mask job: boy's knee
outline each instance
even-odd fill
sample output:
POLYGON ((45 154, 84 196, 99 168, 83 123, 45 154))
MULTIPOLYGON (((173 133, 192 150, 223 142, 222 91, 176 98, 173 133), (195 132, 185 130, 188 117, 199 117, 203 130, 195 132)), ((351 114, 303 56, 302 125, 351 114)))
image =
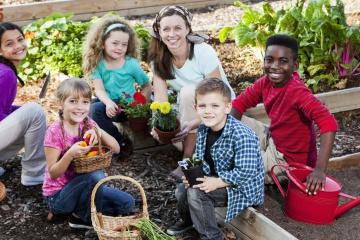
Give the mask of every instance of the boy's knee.
POLYGON ((181 202, 186 199, 186 194, 187 188, 186 190, 184 184, 180 183, 181 184, 178 184, 176 189, 175 192, 175 196, 178 202, 181 202))
POLYGON ((187 198, 189 205, 192 205, 192 203, 197 202, 202 199, 202 195, 204 192, 198 189, 194 188, 188 188, 187 194, 187 198))

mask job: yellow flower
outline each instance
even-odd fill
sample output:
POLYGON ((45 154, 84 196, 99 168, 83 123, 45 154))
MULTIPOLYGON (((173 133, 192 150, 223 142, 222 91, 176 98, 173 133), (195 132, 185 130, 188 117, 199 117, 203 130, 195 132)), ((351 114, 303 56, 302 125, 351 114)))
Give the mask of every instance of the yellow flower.
POLYGON ((159 107, 161 106, 159 102, 155 101, 151 103, 150 108, 152 111, 155 111, 161 108, 159 107))
POLYGON ((161 105, 160 109, 161 113, 166 114, 168 114, 170 112, 171 108, 171 106, 169 102, 163 102, 161 105))

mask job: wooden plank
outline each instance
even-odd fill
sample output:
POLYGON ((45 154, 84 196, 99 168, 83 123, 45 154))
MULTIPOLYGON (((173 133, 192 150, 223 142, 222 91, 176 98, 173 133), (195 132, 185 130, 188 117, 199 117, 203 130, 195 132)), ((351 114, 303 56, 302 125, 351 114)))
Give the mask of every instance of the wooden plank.
POLYGON ((13 5, 3 6, 3 21, 9 21, 14 22, 20 25, 49 15, 53 12, 70 13, 74 13, 74 20, 89 20, 93 15, 101 16, 110 11, 118 12, 121 16, 128 16, 150 14, 156 14, 163 6, 170 5, 183 5, 189 8, 189 9, 203 7, 210 5, 227 4, 232 4, 233 0, 159 0, 155 1, 151 0, 124 1, 104 0, 100 1, 90 0, 60 0, 56 1, 26 4, 20 5, 13 5))
POLYGON ((343 155, 345 156, 331 158, 329 161, 328 168, 329 169, 334 170, 338 170, 345 169, 351 167, 356 167, 354 166, 360 167, 360 153, 352 153, 354 154, 343 155))
MULTIPOLYGON (((244 239, 263 240, 294 240, 298 239, 285 230, 252 207, 250 207, 240 214, 228 224, 224 224, 232 229, 238 229, 234 232, 239 233, 239 237, 244 239)), ((221 220, 225 218, 226 212, 226 208, 216 208, 216 213, 217 217, 221 220)))
MULTIPOLYGON (((357 88, 353 88, 335 91, 324 93, 314 95, 321 100, 329 109, 331 113, 335 113, 340 112, 353 110, 360 109, 360 87, 355 87, 357 88)), ((247 115, 265 123, 269 123, 269 118, 268 118, 263 104, 259 104, 254 108, 249 109, 246 113, 247 115)))

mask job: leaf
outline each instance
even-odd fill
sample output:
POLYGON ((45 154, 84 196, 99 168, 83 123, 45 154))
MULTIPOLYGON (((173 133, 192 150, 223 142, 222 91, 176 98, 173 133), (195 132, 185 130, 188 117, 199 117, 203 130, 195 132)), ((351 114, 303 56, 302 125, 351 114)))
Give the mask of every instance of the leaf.
POLYGON ((228 37, 229 33, 234 29, 234 27, 226 26, 222 28, 219 32, 219 39, 220 43, 224 43, 228 37))
POLYGON ((314 76, 317 72, 324 70, 326 70, 326 65, 324 64, 319 64, 315 65, 311 65, 307 67, 307 71, 308 71, 310 76, 314 76))

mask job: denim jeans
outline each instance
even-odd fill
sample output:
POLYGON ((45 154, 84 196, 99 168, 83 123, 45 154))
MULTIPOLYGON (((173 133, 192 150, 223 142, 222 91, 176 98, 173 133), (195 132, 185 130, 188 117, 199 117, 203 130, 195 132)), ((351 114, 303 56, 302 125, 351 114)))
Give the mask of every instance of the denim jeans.
MULTIPOLYGON (((118 131, 117 127, 113 125, 113 123, 114 119, 110 118, 106 115, 106 105, 102 102, 97 99, 91 104, 91 106, 89 115, 99 126, 99 127, 115 138, 121 147, 124 140, 124 138, 122 134, 118 131)), ((123 115, 119 116, 118 122, 119 120, 121 122, 126 120, 125 116, 123 111, 123 115)))
POLYGON ((226 188, 217 189, 217 190, 207 193, 201 190, 192 188, 185 189, 184 184, 181 183, 177 185, 177 188, 175 194, 178 202, 177 206, 180 216, 185 223, 190 225, 192 223, 199 234, 202 240, 223 240, 224 238, 223 234, 221 230, 218 226, 216 220, 215 211, 215 207, 223 207, 227 205, 227 192, 226 188))
MULTIPOLYGON (((93 172, 77 176, 72 180, 62 189, 53 195, 46 198, 48 206, 54 214, 69 214, 74 213, 87 223, 91 223, 90 200, 92 189, 98 181, 105 177, 103 170, 98 170, 93 172)), ((95 204, 98 212, 101 212, 106 215, 116 216, 121 214, 124 215, 133 211, 135 204, 134 198, 128 193, 103 185, 98 190, 95 199, 95 204)))

